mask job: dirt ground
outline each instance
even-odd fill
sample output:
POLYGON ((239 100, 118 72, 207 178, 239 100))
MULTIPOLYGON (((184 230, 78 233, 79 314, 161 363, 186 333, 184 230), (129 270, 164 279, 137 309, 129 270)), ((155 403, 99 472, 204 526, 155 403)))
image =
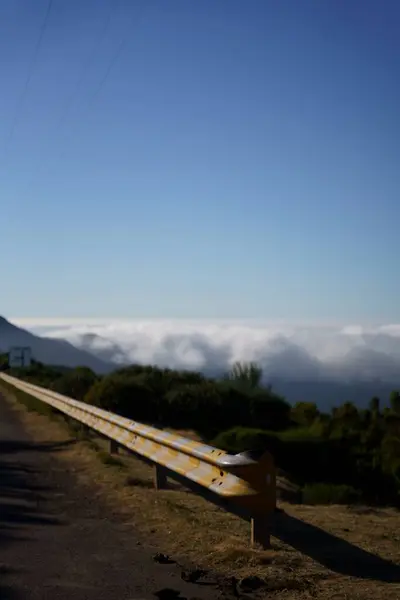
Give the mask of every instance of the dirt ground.
MULTIPOLYGON (((80 440, 57 452, 57 459, 64 461, 65 469, 84 482, 91 485, 96 493, 139 531, 145 543, 150 544, 178 561, 183 560, 217 573, 241 579, 254 576, 264 580, 259 595, 286 600, 312 598, 324 600, 400 600, 400 512, 389 508, 331 506, 319 507, 279 503, 280 512, 274 517, 272 550, 250 549, 249 525, 175 484, 171 484, 170 490, 154 491, 152 468, 122 451, 118 456, 109 456, 107 443, 95 437, 88 440, 80 440)), ((8 398, 32 437, 38 441, 61 441, 72 437, 71 432, 62 421, 29 411, 7 394, 8 398)))

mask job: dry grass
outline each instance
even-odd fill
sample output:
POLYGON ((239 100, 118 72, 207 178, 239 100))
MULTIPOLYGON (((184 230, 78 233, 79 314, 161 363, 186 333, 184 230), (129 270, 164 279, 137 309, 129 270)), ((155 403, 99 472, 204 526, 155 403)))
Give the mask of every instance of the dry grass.
MULTIPOLYGON (((226 575, 234 575, 239 578, 251 575, 262 577, 266 583, 267 595, 284 600, 314 598, 325 600, 393 600, 400 598, 400 513, 392 509, 358 509, 338 506, 314 507, 279 504, 297 524, 305 523, 315 527, 294 537, 296 550, 276 537, 272 537, 272 550, 249 549, 249 525, 176 485, 171 489, 156 492, 152 487, 153 473, 151 468, 122 452, 112 460, 108 459, 106 442, 93 437, 90 441, 80 441, 56 453, 83 483, 90 484, 93 490, 139 532, 146 544, 153 546, 181 561, 187 561, 226 575), (366 556, 352 552, 354 546, 398 565, 396 583, 389 583, 362 564, 366 556), (316 527, 344 541, 337 544, 334 538, 327 536, 307 549, 316 527), (342 567, 349 564, 349 573, 342 567), (336 568, 333 562, 341 565, 336 568)), ((14 406, 32 437, 38 441, 63 441, 70 435, 63 423, 27 410, 13 400, 14 406)))

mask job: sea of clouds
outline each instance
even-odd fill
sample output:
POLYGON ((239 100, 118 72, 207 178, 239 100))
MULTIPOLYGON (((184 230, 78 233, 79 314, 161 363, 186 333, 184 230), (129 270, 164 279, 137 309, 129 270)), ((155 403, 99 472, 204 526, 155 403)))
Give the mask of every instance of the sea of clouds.
POLYGON ((178 320, 154 319, 150 320, 86 319, 11 319, 15 324, 47 337, 64 339, 95 354, 105 360, 119 364, 138 363, 198 370, 211 374, 219 374, 227 371, 235 361, 255 361, 262 366, 265 380, 280 378, 287 380, 320 381, 326 380, 349 381, 379 381, 400 383, 400 324, 363 325, 359 324, 322 324, 274 322, 255 320, 178 320))

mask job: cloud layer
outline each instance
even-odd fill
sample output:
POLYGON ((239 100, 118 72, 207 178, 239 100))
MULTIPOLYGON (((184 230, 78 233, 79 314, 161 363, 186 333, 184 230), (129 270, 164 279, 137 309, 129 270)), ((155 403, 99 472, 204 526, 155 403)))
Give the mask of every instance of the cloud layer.
POLYGON ((128 363, 156 364, 176 368, 195 369, 214 374, 227 371, 234 361, 256 361, 263 367, 265 379, 305 380, 370 381, 381 380, 385 382, 398 384, 400 380, 400 324, 365 326, 358 324, 337 325, 273 323, 264 321, 156 320, 115 320, 111 319, 93 320, 57 320, 11 319, 14 323, 41 335, 54 338, 63 338, 78 346, 90 351, 102 358, 119 364, 128 363))

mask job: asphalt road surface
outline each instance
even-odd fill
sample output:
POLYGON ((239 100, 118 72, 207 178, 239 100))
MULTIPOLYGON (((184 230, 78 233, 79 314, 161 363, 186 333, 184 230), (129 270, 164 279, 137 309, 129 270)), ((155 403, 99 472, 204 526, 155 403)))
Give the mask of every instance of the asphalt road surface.
POLYGON ((156 564, 153 559, 154 551, 140 543, 131 528, 110 510, 100 505, 92 490, 77 482, 57 458, 57 445, 38 444, 29 439, 17 415, 0 396, 0 600, 135 600, 146 599, 174 600, 179 598, 211 600, 221 595, 215 587, 188 583, 181 579, 181 571, 177 566, 156 564))

